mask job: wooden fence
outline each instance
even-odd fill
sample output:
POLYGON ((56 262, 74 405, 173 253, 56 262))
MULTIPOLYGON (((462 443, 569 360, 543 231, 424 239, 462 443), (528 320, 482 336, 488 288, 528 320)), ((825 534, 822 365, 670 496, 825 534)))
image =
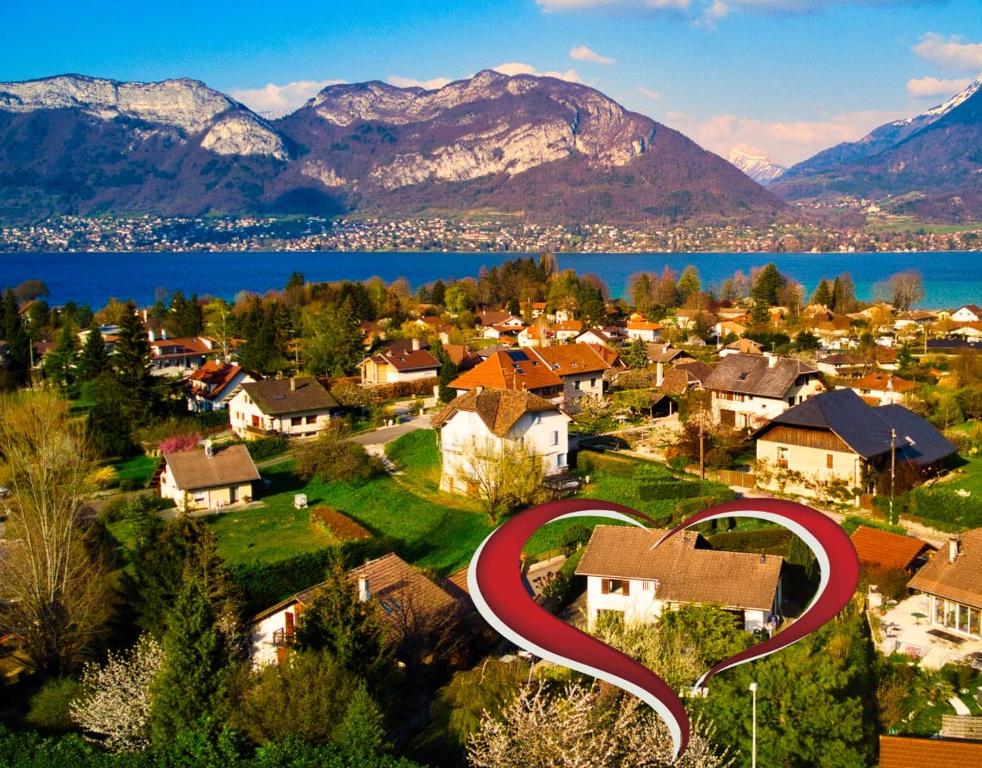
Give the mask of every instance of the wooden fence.
POLYGON ((942 720, 941 737, 974 740, 982 740, 982 717, 976 716, 942 715, 942 720))
MULTIPOLYGON (((741 488, 752 489, 756 487, 756 479, 753 472, 746 472, 735 470, 708 468, 705 469, 706 479, 721 483, 730 486, 736 486, 741 488)), ((685 468, 688 473, 698 476, 700 472, 699 465, 690 465, 685 468)))

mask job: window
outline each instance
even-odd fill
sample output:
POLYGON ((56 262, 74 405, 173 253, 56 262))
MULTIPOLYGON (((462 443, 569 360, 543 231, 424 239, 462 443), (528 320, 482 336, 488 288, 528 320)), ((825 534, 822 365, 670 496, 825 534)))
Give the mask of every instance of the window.
POLYGON ((533 426, 539 424, 541 421, 541 414, 537 413, 533 413, 531 417, 531 422, 533 426))
POLYGON ((566 454, 557 454, 557 467, 562 467, 566 465, 566 454))
POLYGON ((580 380, 576 380, 575 383, 575 389, 579 391, 581 388, 582 381, 580 380))
POLYGON ((788 468, 789 449, 785 446, 778 446, 777 451, 777 467, 788 468))
POLYGON ((826 457, 826 469, 834 469, 834 455, 830 453, 826 457))
POLYGON ((602 579, 602 594, 621 594, 628 597, 630 593, 630 582, 626 580, 610 579, 602 579))
POLYGON ((315 415, 308 415, 306 418, 306 423, 309 424, 316 424, 317 422, 317 416, 315 415))
POLYGON ((299 426, 303 424, 303 418, 301 417, 291 417, 291 426, 299 426))
POLYGON ((550 445, 558 445, 559 441, 559 435, 558 431, 554 430, 550 433, 550 445))
POLYGON ((654 586, 653 581, 647 580, 642 581, 642 591, 652 591, 654 586))
POLYGON ((596 377, 592 377, 590 381, 590 384, 591 388, 596 388, 597 384, 597 379, 596 377))

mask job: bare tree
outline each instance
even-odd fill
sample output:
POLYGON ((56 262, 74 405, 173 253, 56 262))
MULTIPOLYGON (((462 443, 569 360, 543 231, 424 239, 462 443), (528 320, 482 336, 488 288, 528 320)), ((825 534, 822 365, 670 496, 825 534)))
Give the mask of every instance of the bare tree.
POLYGON ((590 688, 573 684, 560 693, 550 693, 544 685, 533 684, 523 688, 499 718, 486 712, 479 729, 469 740, 467 750, 469 764, 474 768, 656 768, 673 765, 683 768, 724 768, 732 764, 732 759, 715 753, 707 735, 697 724, 692 733, 688 749, 680 762, 673 763, 672 745, 667 729, 652 711, 634 697, 605 693, 597 686, 590 688))
POLYGON ((471 494, 478 498, 493 523, 501 516, 521 506, 533 504, 542 497, 542 483, 544 476, 543 461, 519 441, 480 439, 474 438, 462 451, 457 479, 471 489, 471 494))
POLYGON ((891 275, 884 283, 878 283, 874 289, 877 297, 891 302, 898 311, 907 311, 924 298, 923 278, 917 270, 909 270, 891 275))
POLYGON ((152 686, 164 659, 163 651, 152 635, 142 635, 134 647, 127 652, 116 654, 110 653, 105 665, 88 664, 84 669, 82 677, 83 693, 69 705, 72 718, 85 732, 93 735, 108 749, 115 751, 138 751, 150 745, 150 722, 152 707, 152 686))
POLYGON ((77 517, 94 461, 79 422, 69 420, 68 405, 49 390, 23 392, 0 397, 0 484, 9 487, 6 553, 0 560, 0 631, 22 636, 25 649, 38 666, 59 673, 76 665, 108 621, 112 601, 104 567, 89 551, 77 517))

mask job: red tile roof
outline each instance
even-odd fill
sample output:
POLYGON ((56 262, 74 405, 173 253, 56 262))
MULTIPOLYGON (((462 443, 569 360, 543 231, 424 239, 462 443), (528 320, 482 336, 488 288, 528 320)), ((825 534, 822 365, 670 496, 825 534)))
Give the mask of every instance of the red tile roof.
POLYGON ((879 768, 979 768, 982 764, 982 742, 880 735, 879 740, 879 768))
POLYGON ((452 388, 466 390, 481 388, 532 391, 552 387, 559 387, 563 384, 559 376, 529 350, 518 350, 511 352, 498 351, 478 365, 458 377, 449 384, 452 388))
POLYGON ((857 552, 861 563, 879 567, 906 570, 917 556, 931 546, 927 543, 915 538, 864 526, 860 526, 851 536, 851 540, 857 552))
POLYGON ((912 391, 918 388, 918 383, 893 375, 892 373, 875 371, 854 382, 850 382, 851 388, 858 390, 885 391, 895 391, 901 393, 912 391))

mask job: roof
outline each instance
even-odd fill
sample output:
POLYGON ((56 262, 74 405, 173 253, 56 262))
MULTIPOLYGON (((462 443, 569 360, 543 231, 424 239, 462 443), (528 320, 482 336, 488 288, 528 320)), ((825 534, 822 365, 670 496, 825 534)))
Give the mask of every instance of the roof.
POLYGON ((724 349, 735 350, 739 353, 753 355, 763 355, 763 347, 760 343, 748 338, 740 338, 726 345, 724 349))
POLYGON ((978 528, 962 533, 959 538, 959 552, 953 563, 949 559, 947 548, 942 548, 908 583, 909 588, 936 595, 959 602, 982 608, 982 529, 978 528))
POLYGON ((739 354, 723 357, 704 384, 707 389, 740 393, 769 398, 784 399, 800 375, 817 375, 817 370, 809 364, 792 358, 739 354))
POLYGON ((262 411, 265 415, 282 415, 301 412, 330 410, 338 407, 337 401, 316 379, 308 377, 296 377, 292 379, 268 379, 263 381, 243 383, 243 389, 262 411))
POLYGON ((488 430, 499 437, 505 437, 522 416, 528 413, 538 413, 550 411, 560 412, 558 406, 543 398, 525 391, 493 389, 469 392, 456 398, 432 419, 433 426, 442 427, 458 412, 476 412, 488 430))
POLYGON ((423 348, 413 349, 413 340, 402 340, 387 343, 368 358, 378 364, 387 364, 392 366, 398 371, 406 372, 422 370, 439 369, 440 363, 432 353, 423 348))
POLYGON ((189 380, 201 386, 197 391, 206 390, 202 396, 208 399, 216 398, 241 374, 247 374, 257 379, 257 376, 246 371, 240 366, 236 364, 226 363, 215 360, 210 360, 190 375, 189 380))
POLYGON ((562 381, 558 375, 529 349, 508 351, 498 351, 470 370, 462 374, 451 382, 450 386, 456 389, 470 390, 480 388, 518 390, 532 390, 562 386, 562 381))
POLYGON ((216 451, 209 459, 204 449, 168 453, 163 456, 173 475, 178 488, 185 491, 226 486, 259 480, 260 475, 245 445, 233 445, 216 451))
POLYGON ((982 308, 975 304, 969 304, 961 307, 957 310, 954 311, 956 312, 960 311, 964 309, 969 311, 979 317, 982 317, 982 308))
POLYGON ((712 366, 700 361, 685 362, 677 363, 664 376, 661 387, 662 391, 672 394, 683 394, 692 386, 702 386, 711 374, 713 370, 712 366))
POLYGON ((879 735, 879 768, 958 768, 978 768, 982 763, 982 742, 898 736, 879 735))
POLYGON ((876 371, 868 374, 860 379, 849 383, 852 389, 864 389, 874 391, 894 391, 900 393, 909 392, 919 388, 917 383, 889 373, 876 371))
POLYGON ((577 569, 576 574, 612 578, 658 581, 654 596, 663 601, 720 605, 725 608, 771 610, 778 586, 783 560, 781 556, 763 555, 698 548, 699 536, 692 532, 682 532, 653 550, 654 545, 667 531, 629 526, 601 526, 595 528, 577 569))
MULTIPOLYGON (((600 352, 598 347, 587 344, 561 344, 532 350, 532 354, 536 356, 560 377, 593 372, 603 372, 614 366, 600 352)), ((616 359, 616 354, 612 355, 616 359)))
POLYGON ((178 337, 174 338, 158 339, 148 342, 154 359, 186 356, 187 354, 207 355, 214 351, 214 343, 206 337, 178 337))
POLYGON ((929 544, 916 538, 864 526, 859 526, 850 538, 857 552, 860 562, 878 567, 903 570, 907 569, 916 558, 926 549, 930 548, 929 544))
POLYGON ((686 356, 685 351, 672 347, 669 343, 650 342, 646 344, 647 358, 650 363, 665 363, 670 362, 680 356, 686 356))
POLYGON ((636 330, 640 331, 649 330, 654 331, 661 330, 663 326, 659 323, 650 321, 643 317, 637 316, 632 316, 628 321, 626 327, 629 330, 636 330))
POLYGON ((891 451, 891 429, 896 431, 895 444, 898 458, 923 466, 934 463, 954 453, 957 449, 930 423, 899 405, 890 405, 874 408, 865 403, 852 389, 837 389, 814 396, 780 414, 757 431, 753 437, 760 438, 775 425, 780 425, 832 431, 856 453, 867 460, 891 451))
POLYGON ((466 346, 462 344, 446 344, 443 348, 445 353, 452 363, 460 368, 468 368, 475 364, 481 360, 480 356, 473 352, 466 346))

